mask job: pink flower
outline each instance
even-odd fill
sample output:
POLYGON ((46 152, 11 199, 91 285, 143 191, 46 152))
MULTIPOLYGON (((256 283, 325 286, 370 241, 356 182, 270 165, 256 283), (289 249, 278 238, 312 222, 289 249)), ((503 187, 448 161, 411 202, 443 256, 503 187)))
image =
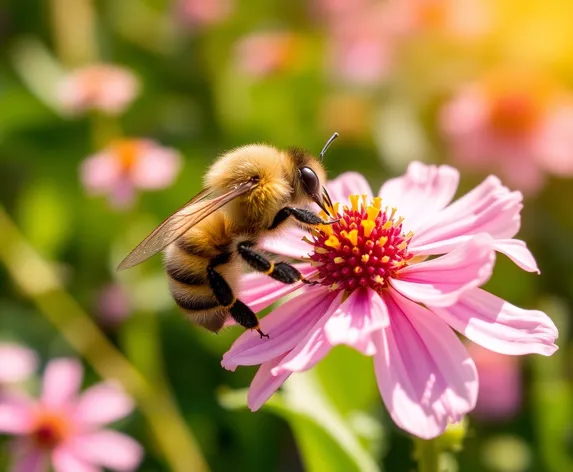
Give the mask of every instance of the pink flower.
POLYGON ((93 64, 74 71, 67 75, 60 84, 58 91, 58 97, 63 109, 67 112, 76 114, 91 110, 98 110, 113 115, 122 113, 138 94, 140 87, 139 81, 133 73, 126 69, 117 66, 105 64, 93 64))
POLYGON ((291 374, 309 369, 322 359, 334 345, 346 344, 373 358, 381 394, 390 414, 398 426, 423 438, 435 437, 443 432, 449 422, 457 422, 476 405, 478 380, 475 364, 451 327, 488 349, 504 354, 517 355, 532 353, 551 355, 556 349, 557 328, 541 311, 521 309, 479 288, 491 275, 496 251, 503 253, 524 270, 538 272, 535 260, 523 242, 514 238, 520 227, 521 193, 508 191, 493 175, 466 195, 451 203, 458 185, 459 174, 454 168, 411 163, 405 176, 387 181, 374 199, 365 178, 355 173, 345 174, 327 185, 333 200, 343 200, 349 195, 349 206, 333 205, 341 222, 313 230, 310 235, 296 229, 265 242, 264 249, 305 261, 296 265, 305 277, 318 282, 317 286, 283 285, 259 274, 249 274, 243 279, 242 300, 257 312, 285 295, 299 289, 299 294, 262 319, 260 327, 271 339, 261 339, 257 333, 245 332, 223 357, 222 366, 232 371, 239 365, 260 365, 249 390, 248 405, 253 410, 259 409, 291 374))
POLYGON ((484 0, 391 0, 388 9, 393 18, 392 24, 396 32, 412 36, 420 33, 431 32, 463 39, 470 39, 484 36, 490 29, 492 25, 492 13, 484 0))
POLYGON ((504 71, 495 72, 478 82, 465 86, 443 109, 441 115, 441 128, 456 161, 468 167, 482 171, 497 170, 512 184, 529 193, 535 193, 543 186, 545 173, 569 177, 573 176, 573 94, 560 91, 556 85, 541 77, 520 71, 504 71))
POLYGON ((178 0, 177 9, 178 17, 191 26, 206 26, 219 23, 229 18, 234 9, 234 0, 178 0))
POLYGON ((341 4, 327 16, 328 24, 328 31, 327 42, 329 67, 333 74, 342 80, 362 85, 375 85, 388 76, 393 66, 396 45, 389 26, 389 17, 386 4, 375 2, 359 2, 355 4, 341 4))
POLYGON ((521 406, 522 395, 520 361, 517 357, 503 355, 483 348, 476 344, 469 344, 468 349, 476 365, 480 380, 478 398, 474 414, 480 418, 490 420, 505 420, 510 419, 517 414, 521 406))
POLYGON ((132 309, 130 297, 123 287, 117 283, 110 283, 101 289, 98 295, 97 304, 99 318, 101 323, 108 327, 115 327, 121 324, 129 315, 132 309))
POLYGON ((240 69, 247 74, 254 77, 260 78, 285 69, 294 66, 301 55, 302 45, 301 38, 294 33, 282 31, 274 31, 272 32, 264 32, 251 34, 241 39, 236 46, 236 60, 240 69))
POLYGON ((0 342, 0 385, 5 384, 17 383, 22 382, 32 375, 37 368, 38 360, 37 356, 34 351, 18 344, 10 342, 0 342))
POLYGON ((81 363, 70 359, 57 359, 49 363, 44 374, 42 395, 38 401, 22 394, 7 396, 0 400, 0 432, 16 436, 13 446, 14 465, 11 471, 16 472, 47 472, 50 462, 56 472, 98 472, 103 467, 121 472, 135 470, 141 460, 143 451, 140 445, 128 436, 111 430, 102 429, 103 425, 124 417, 131 412, 133 405, 130 398, 111 385, 102 383, 93 386, 77 397, 83 374, 81 363))
POLYGON ((107 195, 114 206, 125 207, 133 203, 136 189, 153 190, 164 188, 173 182, 179 171, 181 164, 181 157, 176 151, 161 146, 151 140, 139 139, 126 139, 111 143, 106 149, 86 159, 81 166, 81 179, 88 192, 95 195, 107 195))

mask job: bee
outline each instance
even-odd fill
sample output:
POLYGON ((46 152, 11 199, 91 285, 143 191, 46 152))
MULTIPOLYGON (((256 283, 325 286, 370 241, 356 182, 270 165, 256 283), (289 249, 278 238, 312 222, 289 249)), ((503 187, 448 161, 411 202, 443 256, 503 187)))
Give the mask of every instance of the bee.
POLYGON ((332 202, 324 185, 326 174, 322 161, 326 150, 339 133, 334 133, 324 146, 318 158, 299 148, 280 150, 272 146, 255 144, 237 148, 222 155, 209 168, 204 178, 204 188, 186 204, 166 219, 150 234, 119 264, 118 270, 130 268, 164 250, 164 265, 171 294, 175 302, 192 321, 214 332, 219 332, 229 317, 245 328, 255 330, 263 337, 269 337, 260 330, 258 317, 238 296, 239 277, 247 266, 285 284, 292 284, 299 281, 310 284, 295 267, 285 262, 273 262, 256 249, 261 238, 272 233, 291 218, 304 227, 309 228, 315 225, 334 224, 337 220, 326 221, 305 206, 314 201, 331 219, 332 202))

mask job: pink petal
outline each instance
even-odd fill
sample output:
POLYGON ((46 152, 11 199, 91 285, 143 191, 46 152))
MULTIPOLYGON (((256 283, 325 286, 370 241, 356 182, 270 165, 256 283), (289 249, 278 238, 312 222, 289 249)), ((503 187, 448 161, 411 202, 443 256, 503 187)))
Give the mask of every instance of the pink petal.
POLYGON ((431 439, 441 434, 449 423, 458 421, 475 406, 478 392, 478 382, 476 368, 465 348, 454 333, 447 325, 425 308, 406 299, 394 291, 384 292, 384 300, 388 308, 391 324, 381 331, 381 335, 377 340, 377 352, 374 357, 375 369, 380 391, 389 413, 397 425, 410 433, 425 439, 431 439))
MULTIPOLYGON (((255 272, 252 272, 241 277, 240 286, 241 300, 251 308, 255 313, 267 307, 284 296, 297 290, 303 286, 302 282, 291 284, 284 284, 273 279, 267 275, 255 272)), ((306 263, 293 265, 307 278, 313 275, 317 269, 306 263)))
POLYGON ((142 152, 135 161, 134 166, 131 172, 131 178, 134 185, 139 188, 148 189, 160 189, 168 186, 173 182, 181 167, 181 156, 175 151, 171 149, 162 147, 150 142, 142 144, 142 152))
POLYGON ((284 358, 279 365, 271 370, 271 374, 276 376, 282 375, 286 372, 300 372, 308 370, 318 363, 331 350, 332 346, 327 339, 324 328, 326 323, 339 306, 342 298, 342 292, 340 292, 320 319, 309 329, 305 331, 307 334, 284 358))
POLYGON ((17 451, 15 451, 15 457, 14 462, 10 468, 10 472, 46 472, 48 469, 48 458, 45 452, 40 449, 34 448, 32 444, 26 442, 18 445, 17 451))
POLYGON ((133 409, 134 405, 132 399, 123 392, 118 386, 108 383, 103 382, 93 386, 85 391, 80 397, 77 403, 76 412, 77 421, 91 425, 103 425, 120 419, 128 415, 133 409))
POLYGON ((489 233, 494 239, 512 238, 519 229, 522 196, 520 192, 510 192, 496 177, 490 176, 484 182, 464 196, 443 210, 434 215, 430 221, 416 232, 410 244, 410 251, 420 254, 440 254, 464 243, 467 238, 478 233, 489 233))
POLYGON ((309 290, 283 304, 261 320, 260 327, 263 332, 270 335, 270 339, 260 339, 258 332, 244 332, 224 355, 222 361, 222 366, 228 370, 233 370, 240 365, 256 365, 273 359, 292 349, 302 339, 308 331, 330 306, 333 300, 342 296, 329 292, 326 288, 318 287, 313 290, 309 290))
MULTIPOLYGON (((277 254, 282 255, 296 259, 300 259, 307 256, 312 250, 312 246, 302 240, 304 236, 308 237, 308 232, 299 227, 290 225, 285 228, 281 227, 271 235, 263 239, 259 246, 265 250, 277 254)), ((285 225, 289 224, 285 222, 285 225)))
POLYGON ((284 357, 284 354, 269 361, 262 363, 252 381, 248 392, 247 403, 250 410, 254 412, 261 408, 262 406, 276 391, 286 380, 291 374, 290 372, 285 372, 279 375, 275 376, 271 374, 271 370, 279 364, 284 357))
POLYGON ((46 406, 58 408, 67 406, 74 401, 77 393, 81 385, 83 374, 83 368, 81 363, 74 359, 67 359, 61 358, 49 362, 44 373, 41 401, 46 406))
POLYGON ((112 152, 104 151, 87 158, 81 165, 80 170, 80 177, 83 184, 88 192, 94 194, 101 194, 111 192, 114 187, 116 187, 122 178, 121 166, 120 162, 112 152))
POLYGON ((130 207, 133 203, 136 197, 136 191, 133 184, 130 180, 124 179, 117 182, 116 186, 110 190, 109 195, 109 200, 111 205, 116 209, 126 209, 130 207))
POLYGON ((429 166, 420 162, 412 162, 409 166, 405 176, 388 180, 381 188, 379 194, 383 199, 383 205, 398 208, 397 214, 405 219, 404 224, 406 229, 414 231, 427 221, 432 220, 437 213, 450 203, 457 189, 459 181, 459 172, 454 168, 447 166, 429 166))
POLYGON ((373 194, 369 185, 365 178, 360 174, 356 172, 347 172, 340 175, 336 178, 328 182, 326 186, 328 192, 333 202, 348 202, 348 196, 353 194, 360 195, 364 195, 372 196, 373 194))
POLYGON ((62 446, 54 450, 52 454, 52 461, 54 472, 102 472, 99 468, 77 457, 68 447, 62 446))
POLYGON ((329 344, 333 346, 343 344, 353 347, 365 355, 374 355, 375 347, 371 337, 373 332, 382 328, 387 325, 389 321, 386 307, 380 295, 370 288, 355 290, 329 318, 324 327, 325 334, 329 344))
POLYGON ((128 436, 111 430, 103 430, 84 435, 74 438, 70 446, 75 452, 73 454, 82 459, 86 462, 93 463, 106 468, 118 471, 131 471, 136 470, 142 459, 143 455, 143 450, 139 443, 128 436))
POLYGON ((15 435, 27 434, 31 432, 34 426, 34 419, 35 405, 32 400, 21 395, 15 395, 5 394, 0 397, 0 433, 15 435))
POLYGON ((540 273, 534 257, 527 247, 524 241, 513 239, 498 239, 493 242, 495 250, 504 254, 512 260, 517 266, 526 271, 540 273))
POLYGON ((5 383, 15 383, 24 381, 27 378, 37 369, 38 359, 34 351, 18 344, 7 342, 0 342, 0 384, 5 383))
POLYGON ((398 272, 397 277, 389 279, 390 284, 401 294, 414 301, 435 306, 447 306, 455 303, 464 291, 482 284, 490 278, 496 256, 492 246, 493 240, 484 233, 475 237, 465 244, 452 252, 434 259, 405 267, 398 272))
POLYGON ((462 295, 455 305, 445 308, 428 307, 451 326, 471 340, 490 350, 503 354, 516 355, 535 353, 548 356, 554 353, 557 349, 554 343, 558 335, 558 331, 551 319, 543 312, 536 310, 527 310, 519 308, 483 290, 477 288, 468 291, 462 295))

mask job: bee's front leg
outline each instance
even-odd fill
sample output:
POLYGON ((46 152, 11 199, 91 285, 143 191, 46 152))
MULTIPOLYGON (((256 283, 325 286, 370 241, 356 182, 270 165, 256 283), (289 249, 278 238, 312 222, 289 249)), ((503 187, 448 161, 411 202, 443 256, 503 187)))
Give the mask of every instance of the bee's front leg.
POLYGON ((337 223, 338 219, 326 221, 321 219, 320 217, 310 210, 306 209, 287 207, 280 210, 276 215, 271 226, 267 229, 271 230, 276 228, 290 216, 292 215, 297 221, 307 225, 315 226, 320 224, 327 225, 337 223))

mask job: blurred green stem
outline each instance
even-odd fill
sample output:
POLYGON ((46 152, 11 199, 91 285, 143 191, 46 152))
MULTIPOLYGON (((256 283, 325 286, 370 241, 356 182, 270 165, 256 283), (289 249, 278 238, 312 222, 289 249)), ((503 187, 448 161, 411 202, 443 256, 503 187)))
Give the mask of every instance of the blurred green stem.
POLYGON ((49 263, 40 257, 37 253, 26 241, 1 205, 0 208, 0 258, 6 266, 10 274, 23 293, 33 301, 48 320, 52 322, 71 346, 84 356, 102 378, 118 380, 127 392, 134 397, 147 420, 171 470, 175 472, 197 472, 208 471, 208 467, 194 438, 182 419, 172 398, 164 385, 150 384, 141 374, 109 341, 89 316, 69 294, 65 291, 49 263))
POLYGON ((418 472, 439 472, 440 448, 437 439, 429 440, 424 440, 415 438, 415 450, 414 454, 418 464, 418 472))
POLYGON ((95 11, 92 0, 51 0, 52 31, 54 46, 58 57, 63 64, 68 67, 77 66, 97 60, 97 47, 95 39, 95 11))

